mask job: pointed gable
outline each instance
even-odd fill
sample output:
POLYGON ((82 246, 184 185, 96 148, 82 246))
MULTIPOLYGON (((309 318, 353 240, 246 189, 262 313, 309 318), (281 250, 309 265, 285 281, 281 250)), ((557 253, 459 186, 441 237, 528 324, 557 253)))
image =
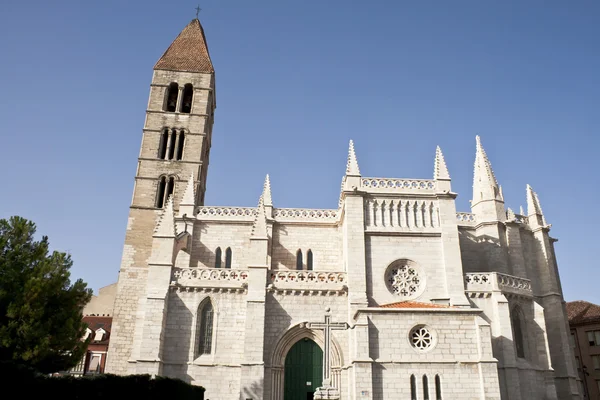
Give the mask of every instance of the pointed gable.
POLYGON ((181 32, 165 52, 155 65, 154 69, 182 71, 205 73, 213 73, 214 69, 209 54, 203 29, 198 19, 193 19, 181 32))

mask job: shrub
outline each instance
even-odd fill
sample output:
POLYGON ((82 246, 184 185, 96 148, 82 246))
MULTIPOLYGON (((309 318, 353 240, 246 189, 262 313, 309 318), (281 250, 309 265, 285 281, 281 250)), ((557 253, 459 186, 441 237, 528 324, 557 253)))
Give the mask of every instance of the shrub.
POLYGON ((12 363, 0 362, 0 375, 8 385, 19 389, 19 398, 35 398, 39 396, 58 398, 62 400, 97 400, 117 399, 129 397, 136 398, 143 398, 147 400, 204 400, 204 387, 191 385, 179 379, 160 377, 152 379, 150 375, 135 375, 121 376, 109 374, 103 374, 79 377, 70 375, 52 376, 41 374, 28 367, 12 363))

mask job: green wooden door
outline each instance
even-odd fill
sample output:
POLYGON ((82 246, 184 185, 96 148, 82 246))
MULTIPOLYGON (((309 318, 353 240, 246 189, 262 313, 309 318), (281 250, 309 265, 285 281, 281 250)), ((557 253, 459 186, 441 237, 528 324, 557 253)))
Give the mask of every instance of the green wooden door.
POLYGON ((321 386, 322 382, 322 372, 323 352, 319 346, 312 340, 305 338, 294 344, 287 354, 285 362, 284 400, 311 400, 317 387, 321 386))

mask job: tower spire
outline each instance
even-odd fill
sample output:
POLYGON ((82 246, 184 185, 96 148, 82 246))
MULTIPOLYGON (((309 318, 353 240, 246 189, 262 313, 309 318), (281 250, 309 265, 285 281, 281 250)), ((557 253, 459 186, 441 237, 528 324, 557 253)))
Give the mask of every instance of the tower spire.
POLYGON ((538 225, 543 226, 547 226, 545 219, 540 203, 537 193, 535 192, 529 184, 527 184, 526 193, 527 191, 527 211, 529 219, 530 224, 537 222, 538 225))
POLYGON ((206 40, 202 26, 196 17, 185 27, 157 62, 154 68, 156 70, 162 70, 181 71, 203 73, 214 73, 213 65, 210 57, 206 40))
POLYGON ((257 209, 257 213, 254 220, 251 234, 251 238, 268 238, 267 224, 267 220, 264 201, 263 196, 260 196, 258 205, 257 209))
POLYGON ((174 220, 173 197, 170 195, 161 215, 155 227, 154 236, 165 237, 172 237, 176 236, 175 222, 174 220))
POLYGON ((194 206, 195 204, 195 198, 194 179, 194 175, 192 170, 185 189, 183 195, 180 205, 190 205, 194 206))
POLYGON ((449 172, 440 146, 436 146, 436 153, 434 167, 434 180, 450 180, 449 172))
POLYGON ((262 196, 264 205, 267 206, 272 206, 272 199, 271 190, 270 179, 269 174, 267 174, 264 183, 262 196))
POLYGON ((355 152, 353 140, 349 140, 349 145, 348 157, 347 161, 346 174, 348 176, 360 176, 360 172, 355 152))
POLYGON ((483 147, 479 136, 476 136, 476 155, 474 169, 473 198, 473 204, 474 204, 480 201, 491 200, 501 200, 499 185, 493 172, 491 164, 483 147))
POLYGON ((473 195, 471 205, 473 212, 477 215, 478 221, 504 221, 506 218, 506 213, 504 209, 504 203, 499 186, 486 153, 482 145, 480 137, 476 135, 476 154, 474 166, 473 195))

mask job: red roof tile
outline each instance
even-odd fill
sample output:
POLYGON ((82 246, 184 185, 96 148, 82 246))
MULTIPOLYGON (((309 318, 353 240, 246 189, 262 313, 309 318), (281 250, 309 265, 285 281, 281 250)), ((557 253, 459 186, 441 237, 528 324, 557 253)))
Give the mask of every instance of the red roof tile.
POLYGON ((402 301, 404 302, 399 302, 381 305, 380 308, 422 308, 426 309, 435 308, 450 308, 450 306, 446 305, 419 302, 407 301, 402 301))
POLYGON ((566 304, 567 313, 570 324, 578 324, 594 322, 600 322, 600 306, 595 304, 584 301, 573 301, 566 304))
POLYGON ((182 71, 206 73, 213 73, 214 69, 209 54, 203 29, 198 19, 194 19, 186 26, 172 43, 155 65, 154 69, 182 71))

